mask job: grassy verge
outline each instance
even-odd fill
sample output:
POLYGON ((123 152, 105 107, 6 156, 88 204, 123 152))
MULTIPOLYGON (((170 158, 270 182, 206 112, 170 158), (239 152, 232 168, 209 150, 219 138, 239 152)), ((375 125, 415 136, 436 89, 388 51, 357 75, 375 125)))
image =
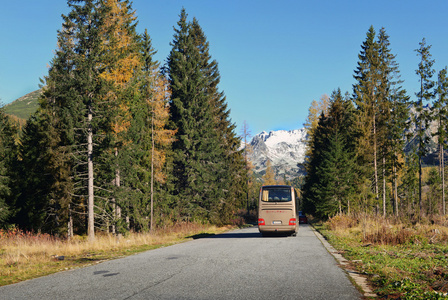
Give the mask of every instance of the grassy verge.
POLYGON ((393 219, 376 218, 363 216, 359 217, 337 216, 321 226, 315 226, 337 250, 347 259, 351 261, 352 267, 360 273, 366 275, 375 292, 383 299, 448 299, 448 234, 447 219, 440 219, 438 224, 405 224, 393 219))
POLYGON ((0 231, 0 286, 11 284, 61 271, 72 269, 153 249, 170 245, 199 237, 220 233, 231 229, 231 227, 221 227, 193 224, 183 224, 165 229, 160 229, 152 234, 134 233, 119 237, 107 234, 98 234, 94 242, 88 242, 86 237, 76 237, 70 240, 58 239, 46 234, 34 234, 23 232, 18 230, 0 231))

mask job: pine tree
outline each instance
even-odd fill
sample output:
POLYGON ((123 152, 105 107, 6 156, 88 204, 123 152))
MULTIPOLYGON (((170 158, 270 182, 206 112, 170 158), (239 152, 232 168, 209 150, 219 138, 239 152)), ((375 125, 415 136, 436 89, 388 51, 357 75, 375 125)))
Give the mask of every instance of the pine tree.
POLYGON ((424 109, 425 104, 434 97, 434 89, 435 83, 431 79, 435 71, 432 67, 435 61, 431 59, 431 55, 429 51, 431 47, 426 45, 426 40, 423 38, 419 48, 415 50, 420 59, 420 62, 416 71, 416 73, 419 77, 420 85, 420 91, 416 93, 417 99, 414 104, 417 112, 414 116, 413 120, 416 127, 416 135, 418 148, 417 149, 417 154, 419 158, 419 203, 420 213, 422 213, 422 162, 423 158, 428 152, 428 144, 430 139, 426 132, 429 126, 430 118, 428 111, 424 109))

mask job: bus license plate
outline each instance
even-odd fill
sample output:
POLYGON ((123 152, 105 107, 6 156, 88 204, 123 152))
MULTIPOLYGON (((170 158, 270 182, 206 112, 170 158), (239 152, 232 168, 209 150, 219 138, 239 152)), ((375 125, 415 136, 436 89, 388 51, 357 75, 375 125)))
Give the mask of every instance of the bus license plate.
POLYGON ((273 221, 273 223, 272 221, 273 225, 281 225, 282 223, 282 221, 273 221))

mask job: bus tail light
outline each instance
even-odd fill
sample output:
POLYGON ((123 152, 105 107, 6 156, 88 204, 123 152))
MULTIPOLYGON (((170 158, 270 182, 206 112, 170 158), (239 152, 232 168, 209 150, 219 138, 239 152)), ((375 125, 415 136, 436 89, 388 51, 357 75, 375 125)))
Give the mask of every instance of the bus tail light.
POLYGON ((289 221, 289 225, 296 225, 296 218, 291 218, 289 221))
POLYGON ((258 225, 260 226, 261 225, 265 225, 265 220, 261 218, 259 219, 258 220, 258 225))

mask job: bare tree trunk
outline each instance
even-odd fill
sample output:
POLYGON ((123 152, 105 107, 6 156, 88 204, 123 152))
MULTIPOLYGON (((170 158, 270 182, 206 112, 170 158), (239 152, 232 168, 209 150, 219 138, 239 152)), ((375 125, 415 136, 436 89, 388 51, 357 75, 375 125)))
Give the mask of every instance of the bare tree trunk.
POLYGON ((397 169, 395 165, 393 167, 393 194, 394 202, 395 216, 397 216, 397 218, 399 214, 398 209, 398 190, 397 169))
POLYGON ((382 195, 383 205, 383 216, 386 217, 386 176, 385 171, 386 167, 385 163, 386 165, 385 157, 382 158, 383 168, 382 172, 383 178, 383 191, 382 195))
MULTIPOLYGON (((377 150, 376 131, 376 125, 375 114, 373 114, 373 141, 374 161, 374 183, 376 202, 377 208, 378 208, 379 194, 378 179, 378 175, 377 156, 377 150)), ((377 210, 378 213, 378 209, 377 210)))
POLYGON ((441 145, 441 169, 442 187, 442 201, 443 215, 447 214, 446 213, 445 193, 445 176, 444 157, 444 152, 443 145, 441 145))
POLYGON ((244 154, 246 173, 247 178, 246 185, 247 183, 246 198, 246 204, 247 212, 249 213, 250 206, 249 203, 249 192, 250 180, 248 175, 249 173, 248 154, 247 144, 247 140, 250 134, 248 128, 246 121, 244 121, 242 131, 243 129, 244 147, 244 154))
POLYGON ((154 139, 154 105, 152 109, 151 131, 152 146, 151 153, 151 207, 150 230, 151 234, 153 232, 153 228, 154 210, 154 148, 155 144, 154 139))
POLYGON ((342 204, 340 198, 338 201, 339 211, 339 215, 342 215, 342 204))
POLYGON ((68 227, 67 238, 70 239, 74 236, 73 227, 73 216, 72 218, 70 203, 68 207, 69 214, 68 227))
MULTIPOLYGON (((420 147, 422 146, 422 140, 420 140, 421 137, 419 136, 419 187, 419 217, 423 216, 422 215, 422 152, 421 154, 422 150, 420 147)), ((421 76, 420 79, 421 86, 420 93, 420 102, 419 106, 423 107, 423 100, 422 96, 423 92, 423 79, 421 76)), ((418 117, 419 119, 419 135, 421 135, 422 133, 422 113, 421 111, 418 117)))
POLYGON ((87 140, 88 146, 87 144, 88 156, 88 241, 95 241, 94 220, 94 187, 93 182, 94 184, 93 163, 93 144, 92 119, 93 117, 91 103, 88 109, 88 125, 87 140))
MULTIPOLYGON (((116 199, 113 199, 114 209, 114 216, 115 220, 117 220, 121 219, 121 207, 116 203, 116 199)), ((116 187, 120 187, 121 186, 120 182, 121 180, 120 175, 120 171, 117 163, 115 174, 115 185, 116 187)), ((118 157, 118 148, 115 148, 115 157, 118 157)), ((115 228, 116 227, 114 223, 114 231, 116 231, 115 228)))
POLYGON ((422 215, 423 210, 422 203, 422 158, 420 154, 419 156, 419 208, 420 212, 419 213, 421 217, 422 215))
POLYGON ((350 201, 348 198, 347 203, 347 207, 348 215, 351 215, 350 205, 350 201))

